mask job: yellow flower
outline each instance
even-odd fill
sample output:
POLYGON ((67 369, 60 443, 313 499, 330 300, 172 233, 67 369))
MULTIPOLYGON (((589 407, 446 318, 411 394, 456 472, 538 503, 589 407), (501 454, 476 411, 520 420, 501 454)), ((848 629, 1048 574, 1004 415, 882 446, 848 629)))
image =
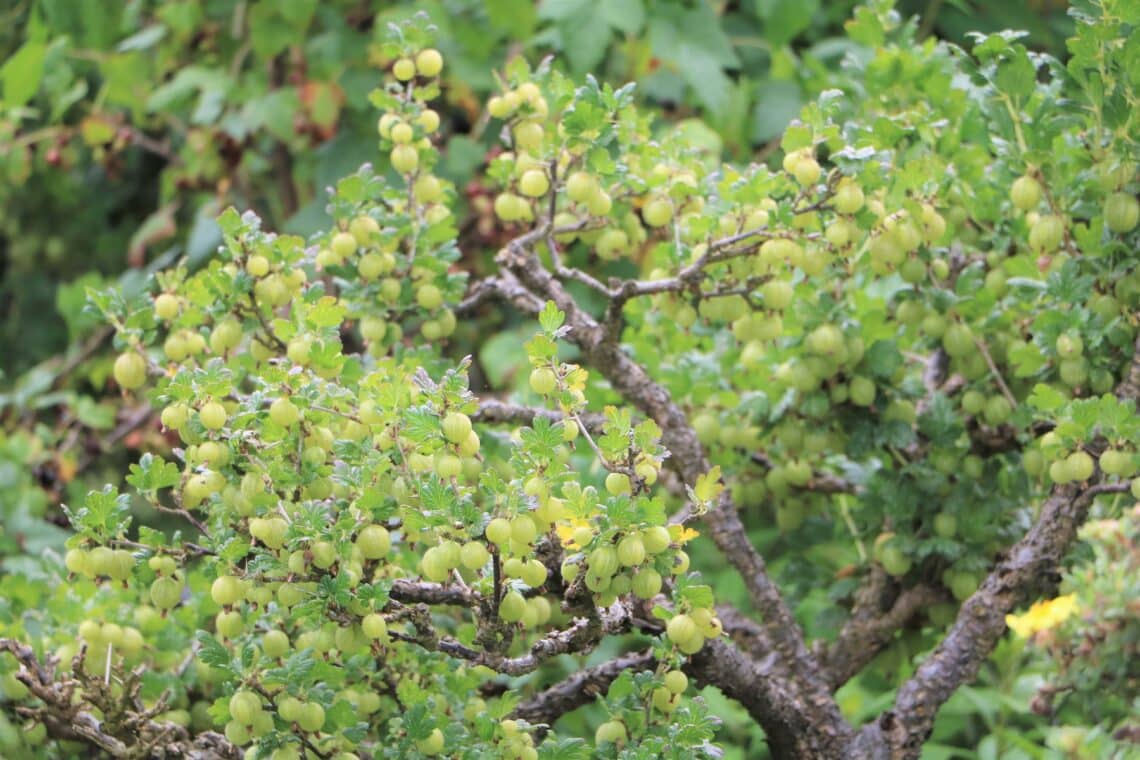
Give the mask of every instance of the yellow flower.
POLYGON ((573 539, 573 535, 576 530, 581 527, 589 527, 589 521, 581 518, 573 518, 567 521, 561 521, 555 524, 555 530, 565 548, 581 548, 573 539))
POLYGON ((1078 605, 1075 593, 1048 600, 1044 600, 1034 603, 1023 615, 1006 615, 1006 622, 1009 627, 1018 637, 1029 638, 1041 631, 1055 627, 1070 617, 1076 612, 1078 605))
POLYGON ((675 543, 684 544, 700 535, 700 533, 694 529, 681 525, 673 524, 668 526, 672 539, 675 543))

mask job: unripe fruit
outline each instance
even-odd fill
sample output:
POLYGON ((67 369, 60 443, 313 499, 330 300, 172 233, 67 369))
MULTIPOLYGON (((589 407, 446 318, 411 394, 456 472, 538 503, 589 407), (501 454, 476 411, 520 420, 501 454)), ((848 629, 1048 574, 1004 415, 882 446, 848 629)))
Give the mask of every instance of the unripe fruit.
POLYGON ((458 476, 462 471, 462 462, 460 458, 452 454, 443 454, 437 457, 435 464, 435 472, 442 480, 449 480, 458 476))
POLYGON ((541 146, 544 135, 544 130, 542 126, 536 122, 528 121, 517 125, 514 130, 514 141, 516 146, 524 150, 532 152, 538 150, 541 146))
POLYGON ((425 553, 422 559, 422 568, 424 577, 433 582, 442 583, 447 580, 450 574, 450 569, 445 557, 438 547, 431 547, 425 553))
POLYGON ((1116 449, 1107 449, 1099 456, 1099 463, 1102 470, 1107 474, 1124 476, 1131 475, 1133 469, 1132 458, 1130 454, 1116 449))
POLYGON ((174 295, 170 293, 163 293, 156 296, 154 303, 154 312, 156 317, 163 321, 169 321, 175 318, 178 314, 180 306, 179 299, 174 295))
POLYGON ((1035 209, 1040 203, 1042 196, 1042 188, 1036 179, 1027 175, 1019 178, 1013 182, 1010 192, 1010 199, 1014 206, 1023 211, 1029 211, 1035 209))
POLYGON ((152 583, 149 594, 151 601, 158 609, 163 610, 171 609, 180 602, 182 590, 182 584, 171 577, 159 577, 152 583))
POLYGON ((613 472, 608 474, 605 480, 605 485, 608 492, 612 495, 627 495, 633 493, 629 476, 624 473, 613 472))
POLYGON ((458 444, 463 442, 472 431, 472 424, 470 419, 466 414, 459 412, 450 412, 441 420, 441 428, 445 439, 451 443, 458 444))
POLYGON ((229 700, 229 713, 235 722, 246 726, 251 725, 262 710, 261 698, 255 693, 250 691, 236 691, 229 700))
POLYGON ((568 198, 572 201, 578 203, 586 203, 592 196, 597 189, 597 185, 593 176, 583 171, 576 171, 567 178, 566 185, 566 193, 568 198))
POLYGON ((416 119, 416 121, 427 134, 433 133, 440 127, 440 116, 434 109, 424 109, 416 119))
POLYGON ((513 112, 515 105, 512 101, 502 96, 492 96, 487 103, 487 111, 493 118, 500 119, 505 119, 513 112))
POLYGON ((281 427, 289 427, 296 423, 300 416, 300 412, 288 397, 279 397, 270 404, 269 413, 270 419, 277 425, 281 427))
POLYGON ((951 357, 962 357, 977 351, 970 328, 963 324, 957 322, 948 326, 942 337, 942 346, 951 357))
POLYGON ((443 751, 445 744, 445 739, 443 734, 439 728, 434 728, 428 737, 417 741, 417 749, 422 753, 426 755, 433 756, 438 754, 443 751))
POLYGON ((330 250, 338 259, 343 260, 355 254, 358 246, 357 238, 351 232, 338 232, 333 237, 330 243, 330 250))
POLYGON ((245 597, 244 585, 241 580, 234 576, 224 575, 217 578, 211 586, 211 596, 215 603, 224 606, 230 606, 239 602, 245 597))
POLYGON ((688 683, 688 679, 685 673, 679 670, 673 670, 666 673, 663 678, 664 684, 667 689, 674 694, 681 694, 687 689, 688 683))
POLYGON ((876 389, 874 381, 864 376, 855 376, 851 380, 848 386, 848 391, 850 402, 858 406, 870 406, 874 401, 876 394, 876 389))
POLYGON ((608 578, 614 575, 618 568, 619 562, 616 551, 612 546, 601 546, 591 552, 587 558, 587 562, 590 572, 602 577, 608 578))
POLYGON ((507 519, 499 517, 491 520, 488 524, 485 530, 485 535, 487 540, 499 547, 503 547, 510 541, 512 532, 511 524, 507 519))
POLYGON ((845 214, 854 214, 862 208, 866 199, 862 189, 853 178, 845 177, 838 184, 832 200, 833 206, 838 213, 845 214))
POLYGON ((418 151, 412 145, 406 144, 398 144, 392 150, 389 157, 393 168, 398 172, 404 174, 409 174, 415 171, 418 165, 418 151))
POLYGON ((415 67, 416 71, 420 76, 427 77, 434 77, 440 74, 442 70, 444 61, 442 56, 438 50, 429 48, 421 51, 416 55, 415 62, 415 67))
POLYGON ((549 190, 550 184, 546 174, 542 169, 530 169, 522 174, 518 184, 519 190, 523 195, 534 198, 540 197, 546 194, 549 190))
POLYGON ((600 745, 605 743, 624 744, 628 739, 628 732, 623 722, 615 720, 611 720, 603 723, 596 729, 595 736, 595 742, 600 745))
POLYGON ((525 563, 521 576, 521 580, 529 586, 533 588, 540 588, 546 581, 548 572, 544 564, 537 560, 530 560, 525 563))
POLYGON ((1071 481, 1083 481, 1087 480, 1092 476, 1094 469, 1094 461, 1090 455, 1082 450, 1078 450, 1067 457, 1065 461, 1067 470, 1071 481))
POLYGON ((987 424, 993 426, 997 426, 1006 422, 1010 417, 1012 413, 1012 407, 1009 401, 1003 395, 996 395, 987 400, 983 412, 983 416, 987 424))
POLYGON ((672 541, 668 529, 663 526, 653 526, 644 530, 641 535, 643 544, 646 552, 651 555, 656 555, 666 550, 670 545, 672 541))
POLYGON ((511 540, 519 544, 529 544, 533 542, 537 536, 537 528, 532 518, 527 514, 520 514, 510 521, 511 540))
POLYGON ((290 643, 288 635, 280 630, 274 629, 265 633, 262 638, 262 649, 265 655, 272 658, 280 658, 289 651, 290 643))
POLYGON ((113 375, 117 383, 126 390, 132 390, 142 387, 146 381, 146 361, 141 355, 134 351, 128 351, 119 355, 116 359, 113 366, 113 375))
POLYGON ((424 204, 434 203, 442 199, 443 195, 443 188, 438 178, 429 174, 425 174, 417 178, 413 186, 413 192, 417 201, 424 204))
POLYGON ((1119 234, 1127 233, 1135 229, 1140 220, 1140 204, 1135 196, 1129 193, 1119 192, 1111 194, 1106 200, 1104 211, 1105 225, 1113 232, 1119 234))
POLYGON ((701 636, 696 623, 689 615, 683 614, 678 614, 673 617, 666 626, 666 634, 671 641, 677 644, 690 641, 694 638, 701 636))
POLYGON ((503 597, 500 603, 499 612, 500 618, 505 622, 511 623, 520 621, 527 608, 526 599, 518 592, 513 590, 506 593, 503 597))
POLYGON ((1064 221, 1056 215, 1047 215, 1042 217, 1031 227, 1028 238, 1028 242, 1031 249, 1038 254, 1047 254, 1055 252, 1059 248, 1064 236, 1064 221))
POLYGON ((911 569, 912 563, 910 559, 898 547, 891 545, 887 545, 880 550, 879 557, 880 563, 888 574, 897 577, 904 575, 911 569))
POLYGON ((269 264, 268 259, 264 256, 255 254, 249 257, 245 266, 247 273, 254 277, 264 277, 269 271, 269 264))
POLYGON ((184 404, 178 403, 164 408, 160 417, 163 426, 173 430, 178 430, 182 428, 188 420, 189 416, 189 408, 184 404))
POLYGON ((364 635, 373 640, 377 640, 384 639, 387 635, 387 626, 384 617, 378 613, 373 612, 368 614, 362 619, 361 626, 364 635))
POLYGON ((625 567, 632 567, 640 564, 645 560, 646 554, 644 545, 640 536, 635 534, 631 534, 623 538, 617 545, 617 553, 620 564, 625 567))
POLYGON ((943 538, 952 538, 956 535, 957 529, 957 519, 951 514, 944 512, 940 512, 935 517, 933 522, 934 532, 939 536, 943 538))
POLYGON ((393 65, 392 72, 394 77, 400 81, 407 81, 412 79, 416 74, 416 66, 413 60, 408 58, 400 58, 393 65))
POLYGON ((213 401, 209 401, 202 406, 199 410, 199 418, 203 426, 210 430, 217 430, 224 426, 227 418, 227 414, 225 409, 219 402, 213 401))
POLYGON ((414 138, 414 130, 412 126, 405 122, 401 122, 392 126, 390 130, 390 139, 395 143, 399 145, 410 144, 414 138))
POLYGON ((797 182, 802 186, 814 185, 820 179, 822 172, 821 168, 815 158, 809 155, 805 155, 796 162, 792 170, 792 172, 797 182))
POLYGON ((547 367, 539 367, 532 370, 529 379, 529 384, 532 390, 541 395, 548 395, 554 392, 557 385, 557 376, 553 370, 547 367))
POLYGON ((443 303, 443 297, 442 293, 438 287, 432 284, 425 284, 416 289, 416 302, 423 308, 430 311, 438 308, 443 303))
POLYGON ((651 227, 658 228, 666 225, 673 219, 673 207, 671 202, 668 198, 660 197, 649 200, 642 209, 642 216, 646 224, 651 227))
POLYGON ((490 553, 481 541, 469 541, 462 546, 460 552, 460 562, 466 569, 477 570, 483 568, 490 558, 490 553))
POLYGON ((1055 345, 1058 355, 1064 359, 1071 359, 1080 356, 1083 352, 1083 341, 1079 334, 1062 334, 1057 340, 1055 345))
POLYGON ((324 723, 325 719, 325 712, 323 708, 320 704, 312 702, 302 704, 296 719, 296 723, 303 731, 310 732, 315 732, 320 730, 324 723))
POLYGON ((632 581, 632 591, 638 598, 646 600, 651 599, 659 593, 662 587, 662 579, 660 574, 654 569, 650 567, 646 567, 637 572, 632 581))
POLYGON ((389 531, 381 525, 368 525, 362 529, 355 542, 356 546, 365 560, 375 560, 380 559, 387 555, 391 547, 391 540, 389 531))

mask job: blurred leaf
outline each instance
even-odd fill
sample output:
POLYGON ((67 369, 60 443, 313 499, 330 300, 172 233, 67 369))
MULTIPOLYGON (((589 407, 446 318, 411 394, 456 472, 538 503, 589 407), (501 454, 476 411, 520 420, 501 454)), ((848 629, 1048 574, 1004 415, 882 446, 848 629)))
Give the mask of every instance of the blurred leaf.
POLYGON ((3 100, 8 107, 19 107, 27 103, 35 94, 39 88, 43 73, 44 61, 48 46, 40 41, 29 40, 0 67, 0 83, 2 83, 3 100))

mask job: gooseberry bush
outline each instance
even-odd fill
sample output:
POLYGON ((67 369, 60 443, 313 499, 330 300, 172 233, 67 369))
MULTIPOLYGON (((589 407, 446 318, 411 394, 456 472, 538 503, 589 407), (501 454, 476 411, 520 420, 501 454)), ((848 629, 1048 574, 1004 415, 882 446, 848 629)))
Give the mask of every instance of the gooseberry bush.
MULTIPOLYGON (((1079 4, 1068 64, 1027 50, 1012 33, 979 37, 971 52, 925 41, 883 1, 859 9, 847 29, 868 52, 785 132, 777 165, 727 166, 633 106, 632 90, 572 81, 547 66, 508 65, 487 108, 504 146, 482 172, 504 240, 491 275, 470 279, 460 264, 454 188, 439 175, 438 76, 446 65, 422 22, 392 26, 383 84, 372 94, 383 161, 340 180, 330 196, 335 227, 308 240, 263 229, 256 215, 228 210, 218 219, 226 241, 205 268, 160 272, 145 299, 93 291, 91 303, 116 329, 115 382, 158 407, 173 449, 143 455, 126 478, 131 494, 109 486, 66 510, 75 532, 37 604, 14 598, 4 610, 3 690, 29 728, 16 742, 47 757, 81 756, 93 748, 122 757, 717 757, 717 718, 696 688, 712 685, 748 711, 777 758, 919 757, 941 706, 976 675, 1018 609, 1057 590, 1063 562, 1087 516, 1117 520, 1126 496, 1140 497, 1134 312, 1139 299, 1136 127, 1140 6, 1107 0, 1079 4), (526 380, 511 398, 480 397, 469 388, 470 359, 447 354, 457 324, 494 310, 515 310, 531 322, 526 380), (836 692, 890 651, 906 660, 890 707, 866 719, 836 692), (688 555, 694 540, 708 541, 742 581, 735 605, 718 599, 688 555), (589 740, 555 730, 560 717, 599 701, 606 716, 589 740), (580 657, 617 640, 620 654, 553 680, 544 666, 560 655, 580 657), (170 533, 131 523, 134 498, 182 523, 170 533)), ((1091 717, 1128 742, 1126 709, 1091 717)), ((1114 655, 1104 682, 1135 687, 1114 655)))

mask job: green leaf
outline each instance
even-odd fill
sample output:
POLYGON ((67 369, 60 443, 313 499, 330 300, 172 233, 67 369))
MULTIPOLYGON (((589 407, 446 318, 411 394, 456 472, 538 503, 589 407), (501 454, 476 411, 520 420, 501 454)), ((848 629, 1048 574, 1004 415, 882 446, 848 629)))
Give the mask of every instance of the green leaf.
POLYGON ((340 326, 348 309, 335 296, 324 296, 318 302, 315 307, 310 310, 306 316, 306 321, 316 327, 331 327, 340 326))
POLYGON ((565 319, 565 314, 557 308, 553 301, 547 301, 538 317, 540 325, 545 332, 549 334, 555 333, 562 325, 565 319))
POLYGON ((819 0, 755 0, 756 14, 764 21, 763 34, 773 47, 782 47, 791 41, 810 26, 813 18, 820 8, 819 0))
POLYGON ((711 608, 714 604, 714 594, 710 586, 699 584, 687 586, 680 591, 680 598, 694 608, 711 608))
POLYGON ((607 0, 606 2, 595 6, 604 20, 612 27, 630 35, 640 32, 645 22, 645 9, 642 0, 607 0))
POLYGON ((0 70, 0 83, 2 83, 3 101, 8 108, 15 108, 25 105, 38 91, 44 72, 44 62, 48 46, 42 41, 28 41, 8 59, 0 70))
POLYGON ((230 653, 220 641, 207 631, 197 631, 196 640, 199 646, 197 658, 209 666, 228 670, 232 670, 232 661, 230 653))
POLYGON ((995 84, 1004 92, 1016 99, 1023 99, 1032 93, 1036 83, 1036 71, 1023 47, 1017 45, 1011 57, 999 64, 995 78, 995 84))
POLYGON ((699 501, 707 503, 713 501, 723 492, 725 487, 721 481, 721 473, 720 466, 716 465, 709 472, 699 476, 693 490, 696 497, 699 501))
POLYGON ((884 379, 890 379, 902 365, 904 359, 895 341, 879 340, 874 343, 867 351, 863 360, 864 364, 874 376, 884 379))
POLYGON ((181 478, 180 468, 175 463, 163 461, 162 457, 146 453, 140 459, 138 463, 130 465, 130 474, 126 477, 126 481, 140 492, 147 493, 152 493, 162 488, 172 487, 178 484, 181 478))
POLYGON ((507 32, 515 39, 528 39, 533 34, 538 15, 535 3, 531 0, 485 0, 484 5, 491 25, 507 32))
POLYGON ((1030 405, 1039 410, 1045 412, 1053 412, 1065 405, 1068 400, 1062 393, 1051 386, 1039 382, 1034 388, 1027 401, 1030 405))

